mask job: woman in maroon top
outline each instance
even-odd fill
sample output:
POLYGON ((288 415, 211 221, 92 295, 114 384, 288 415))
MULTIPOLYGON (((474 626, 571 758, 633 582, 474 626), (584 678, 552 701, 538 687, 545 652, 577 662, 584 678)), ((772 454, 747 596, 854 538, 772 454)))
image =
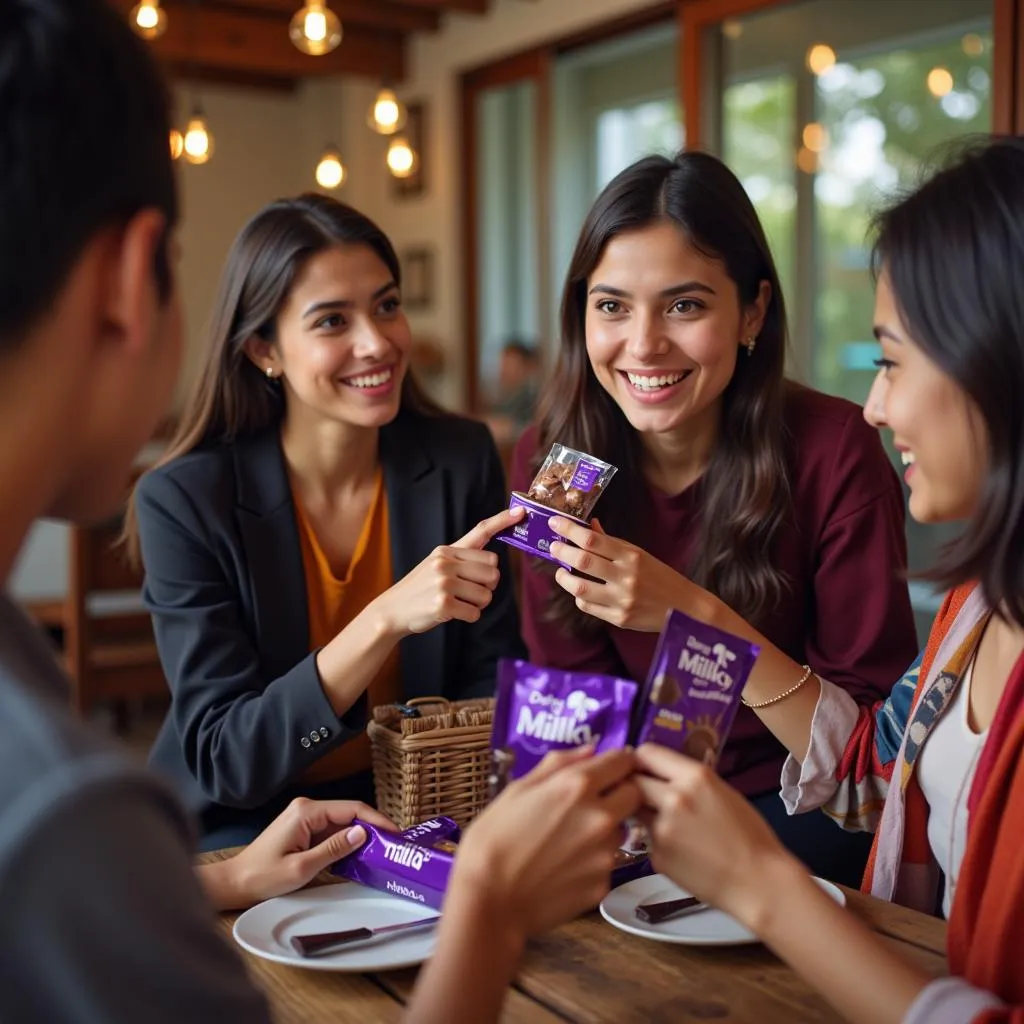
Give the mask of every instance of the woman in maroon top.
MULTIPOLYGON (((736 177, 714 156, 691 152, 640 160, 610 183, 591 210, 575 250, 562 298, 562 346, 538 424, 521 438, 513 461, 513 489, 526 491, 539 462, 554 441, 588 452, 620 468, 600 502, 593 532, 562 518, 552 524, 572 544, 555 544, 553 553, 586 573, 590 580, 532 559, 523 574, 523 632, 534 662, 644 679, 667 609, 678 608, 704 621, 715 621, 715 607, 725 604, 800 664, 846 689, 867 708, 885 695, 916 655, 915 627, 905 581, 904 505, 900 485, 877 436, 852 403, 798 386, 783 377, 787 321, 776 269, 756 212, 736 177)), ((868 848, 863 836, 843 833, 819 814, 788 818, 777 792, 785 751, 749 709, 741 707, 720 764, 721 773, 762 810, 788 847, 820 875, 857 885, 868 848)))

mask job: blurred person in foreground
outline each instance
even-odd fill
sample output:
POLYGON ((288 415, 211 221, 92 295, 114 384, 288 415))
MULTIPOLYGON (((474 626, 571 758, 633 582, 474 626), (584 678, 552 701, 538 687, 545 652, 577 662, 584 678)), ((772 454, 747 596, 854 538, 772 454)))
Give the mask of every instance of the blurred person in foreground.
MULTIPOLYGON (((144 44, 104 0, 4 0, 0 13, 0 422, 0 575, 5 581, 34 518, 46 515, 86 524, 108 518, 123 500, 134 455, 152 433, 171 398, 182 352, 174 234, 178 208, 168 144, 168 95, 144 44)), ((388 827, 389 821, 359 802, 295 800, 246 850, 223 862, 192 868, 192 826, 172 793, 127 754, 71 714, 59 663, 37 629, 6 595, 0 598, 0 908, 9 925, 0 936, 0 1019, 75 1022, 263 1022, 271 1019, 264 998, 250 983, 241 960, 218 933, 213 909, 238 909, 298 887, 366 839, 354 816, 388 827)), ((527 937, 592 905, 606 887, 622 819, 638 807, 629 754, 592 757, 587 752, 555 759, 511 788, 469 829, 459 856, 435 957, 424 973, 407 1014, 419 1022, 497 1020, 506 986, 527 937)))

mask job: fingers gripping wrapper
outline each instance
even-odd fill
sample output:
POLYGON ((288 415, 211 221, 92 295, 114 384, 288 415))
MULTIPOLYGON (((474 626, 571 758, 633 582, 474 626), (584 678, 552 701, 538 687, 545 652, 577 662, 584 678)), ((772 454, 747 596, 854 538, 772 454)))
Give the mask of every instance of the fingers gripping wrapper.
POLYGON ((454 860, 460 829, 453 819, 442 817, 424 822, 400 833, 392 833, 360 820, 355 821, 367 832, 367 840, 359 849, 332 866, 331 873, 382 892, 387 892, 436 909, 441 908, 454 860))
MULTIPOLYGON (((632 681, 604 675, 542 668, 523 661, 502 660, 499 665, 492 743, 491 794, 495 795, 513 780, 526 774, 540 763, 549 752, 593 744, 597 752, 621 748, 627 744, 638 686, 632 681)), ((619 853, 611 884, 617 885, 652 872, 645 850, 634 852, 623 848, 619 853)))
POLYGON ((551 543, 562 539, 550 529, 548 522, 553 515, 567 516, 586 526, 601 495, 616 472, 616 467, 592 456, 556 443, 552 447, 526 493, 512 492, 509 509, 522 507, 527 511, 522 520, 498 535, 497 539, 534 555, 542 557, 571 569, 553 557, 550 552, 551 543))

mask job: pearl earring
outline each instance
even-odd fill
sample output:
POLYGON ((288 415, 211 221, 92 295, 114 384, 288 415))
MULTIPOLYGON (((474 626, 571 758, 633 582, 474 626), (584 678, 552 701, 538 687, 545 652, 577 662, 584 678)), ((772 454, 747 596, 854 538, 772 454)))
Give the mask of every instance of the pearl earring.
POLYGON ((274 368, 271 366, 266 367, 266 374, 267 378, 273 380, 275 376, 274 368))
POLYGON ((746 347, 748 357, 753 355, 756 345, 757 340, 755 336, 750 336, 746 341, 745 347, 746 347))

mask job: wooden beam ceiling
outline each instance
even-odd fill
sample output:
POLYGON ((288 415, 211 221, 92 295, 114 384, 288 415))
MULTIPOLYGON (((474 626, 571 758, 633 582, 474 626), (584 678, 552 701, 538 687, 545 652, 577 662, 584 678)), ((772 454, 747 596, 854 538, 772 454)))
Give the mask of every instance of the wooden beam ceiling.
MULTIPOLYGON (((302 78, 335 75, 359 76, 399 83, 405 76, 408 38, 412 33, 437 31, 446 12, 486 13, 489 0, 330 0, 330 5, 342 22, 344 36, 339 47, 330 54, 314 57, 296 50, 288 36, 289 22, 304 0, 162 0, 169 24, 164 35, 150 44, 155 54, 173 74, 239 84, 291 88, 302 78)), ((136 0, 110 0, 127 17, 136 0)))
MULTIPOLYGON (((150 43, 155 55, 174 72, 248 84, 290 86, 302 78, 330 75, 351 75, 399 81, 405 76, 405 34, 356 23, 345 25, 343 43, 331 53, 315 57, 300 52, 288 38, 290 15, 267 10, 257 13, 235 10, 207 3, 198 7, 176 0, 163 0, 168 26, 164 35, 150 43)), ((111 0, 127 15, 135 0, 111 0)))
MULTIPOLYGON (((437 31, 441 22, 441 10, 411 6, 404 3, 387 0, 332 0, 330 7, 337 14, 345 29, 352 25, 361 25, 401 32, 437 31)), ((285 15, 289 18, 301 7, 301 0, 211 0, 206 6, 231 8, 249 13, 272 12, 285 15)))
POLYGON ((405 5, 438 10, 456 11, 474 13, 486 13, 489 0, 401 0, 405 5))

